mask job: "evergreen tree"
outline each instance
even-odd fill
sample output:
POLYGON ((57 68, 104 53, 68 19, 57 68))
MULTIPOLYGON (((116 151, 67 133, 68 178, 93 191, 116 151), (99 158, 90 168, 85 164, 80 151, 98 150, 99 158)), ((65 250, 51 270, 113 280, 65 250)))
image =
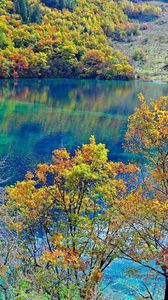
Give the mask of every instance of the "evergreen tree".
POLYGON ((29 20, 30 14, 30 7, 27 0, 16 0, 15 3, 15 7, 16 13, 21 15, 23 22, 27 22, 29 20))
POLYGON ((42 20, 40 9, 38 4, 35 4, 32 9, 31 11, 30 22, 35 23, 41 24, 42 20))
POLYGON ((65 8, 66 8, 72 11, 75 7, 77 3, 77 0, 42 0, 42 1, 45 5, 50 7, 52 8, 56 8, 61 10, 65 8))
POLYGON ((27 23, 29 22, 36 23, 40 24, 42 20, 39 5, 37 4, 33 5, 33 6, 28 3, 28 0, 15 0, 15 10, 18 15, 19 13, 21 17, 23 21, 23 22, 27 23))

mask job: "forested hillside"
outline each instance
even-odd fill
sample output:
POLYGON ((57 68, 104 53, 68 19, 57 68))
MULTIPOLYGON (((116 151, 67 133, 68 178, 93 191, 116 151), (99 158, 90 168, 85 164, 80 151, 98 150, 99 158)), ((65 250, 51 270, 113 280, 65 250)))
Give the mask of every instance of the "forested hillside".
POLYGON ((137 70, 135 62, 139 60, 139 55, 141 61, 145 61, 147 56, 145 53, 136 53, 133 60, 131 54, 132 41, 139 36, 145 36, 147 28, 146 24, 142 26, 142 22, 147 22, 155 20, 162 14, 162 7, 154 4, 144 2, 138 3, 125 0, 17 0, 0 0, 0 78, 21 77, 59 77, 78 78, 123 79, 130 79, 134 78, 137 70))
POLYGON ((127 58, 121 54, 121 52, 113 49, 108 39, 112 37, 124 24, 129 27, 128 18, 124 12, 123 7, 113 0, 109 1, 99 0, 17 0, 13 1, 1 0, 0 3, 0 78, 17 77, 77 77, 92 78, 96 77, 101 78, 132 78, 134 73, 133 69, 128 62, 127 58))

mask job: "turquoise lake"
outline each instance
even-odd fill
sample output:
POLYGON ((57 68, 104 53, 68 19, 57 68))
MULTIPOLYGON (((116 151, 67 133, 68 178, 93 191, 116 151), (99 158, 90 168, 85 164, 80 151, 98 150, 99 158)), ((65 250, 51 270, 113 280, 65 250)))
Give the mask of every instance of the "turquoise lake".
MULTIPOLYGON (((131 160, 132 156, 124 151, 123 146, 125 132, 127 128, 127 119, 139 102, 137 96, 139 93, 143 93, 148 101, 156 99, 164 95, 168 95, 168 84, 143 82, 81 80, 55 79, 31 79, 27 80, 0 80, 0 158, 5 158, 5 172, 3 169, 3 180, 9 179, 3 183, 2 186, 13 183, 24 178, 25 172, 34 168, 37 162, 45 162, 50 161, 52 150, 63 147, 67 147, 72 153, 77 146, 88 142, 90 135, 95 135, 97 142, 105 143, 109 150, 109 158, 116 161, 120 160, 127 162, 131 160)), ((103 285, 110 283, 105 291, 111 299, 118 300, 126 300, 137 299, 135 289, 144 292, 143 283, 138 279, 126 277, 123 270, 130 268, 130 264, 123 261, 116 261, 106 272, 103 285)), ((151 278, 151 289, 155 288, 155 282, 161 286, 164 283, 158 278, 151 278)), ((163 299, 161 295, 156 295, 155 300, 163 299)))

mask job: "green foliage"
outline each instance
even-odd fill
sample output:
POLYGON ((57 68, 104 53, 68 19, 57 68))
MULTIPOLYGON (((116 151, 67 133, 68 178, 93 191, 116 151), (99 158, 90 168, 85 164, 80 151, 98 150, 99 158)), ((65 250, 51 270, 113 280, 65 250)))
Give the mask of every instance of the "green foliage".
POLYGON ((144 50, 139 48, 135 50, 132 56, 135 61, 145 61, 147 59, 147 55, 144 51, 144 50))
POLYGON ((6 48, 9 46, 10 46, 11 43, 10 38, 9 40, 7 36, 0 28, 0 49, 4 50, 6 48))

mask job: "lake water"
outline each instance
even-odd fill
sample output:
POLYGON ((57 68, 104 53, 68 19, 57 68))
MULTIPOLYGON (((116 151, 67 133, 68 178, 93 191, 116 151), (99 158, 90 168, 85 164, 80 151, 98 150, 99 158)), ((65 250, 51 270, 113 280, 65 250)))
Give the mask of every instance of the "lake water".
MULTIPOLYGON (((48 79, 32 79, 28 80, 4 80, 0 81, 0 157, 6 159, 5 179, 8 178, 7 184, 23 179, 25 172, 35 167, 37 162, 45 162, 50 161, 52 149, 67 147, 72 153, 75 147, 84 143, 88 142, 90 135, 95 135, 97 142, 102 142, 106 144, 109 150, 109 158, 116 161, 121 160, 126 162, 132 159, 131 155, 124 152, 122 145, 124 141, 124 136, 127 126, 127 118, 138 104, 137 94, 143 93, 148 100, 158 99, 161 96, 168 95, 168 84, 157 83, 139 82, 106 81, 86 80, 48 79)), ((123 272, 118 273, 118 262, 116 262, 114 267, 115 277, 110 268, 106 273, 106 281, 112 278, 116 291, 113 299, 135 299, 134 287, 129 293, 128 287, 121 288, 123 275, 123 272), (114 282, 117 276, 119 283, 114 282), (123 296, 126 294, 125 289, 127 290, 127 296, 123 296)), ((107 289, 109 294, 112 293, 110 286, 107 289)), ((128 283, 135 286, 135 279, 134 282, 128 283)))

